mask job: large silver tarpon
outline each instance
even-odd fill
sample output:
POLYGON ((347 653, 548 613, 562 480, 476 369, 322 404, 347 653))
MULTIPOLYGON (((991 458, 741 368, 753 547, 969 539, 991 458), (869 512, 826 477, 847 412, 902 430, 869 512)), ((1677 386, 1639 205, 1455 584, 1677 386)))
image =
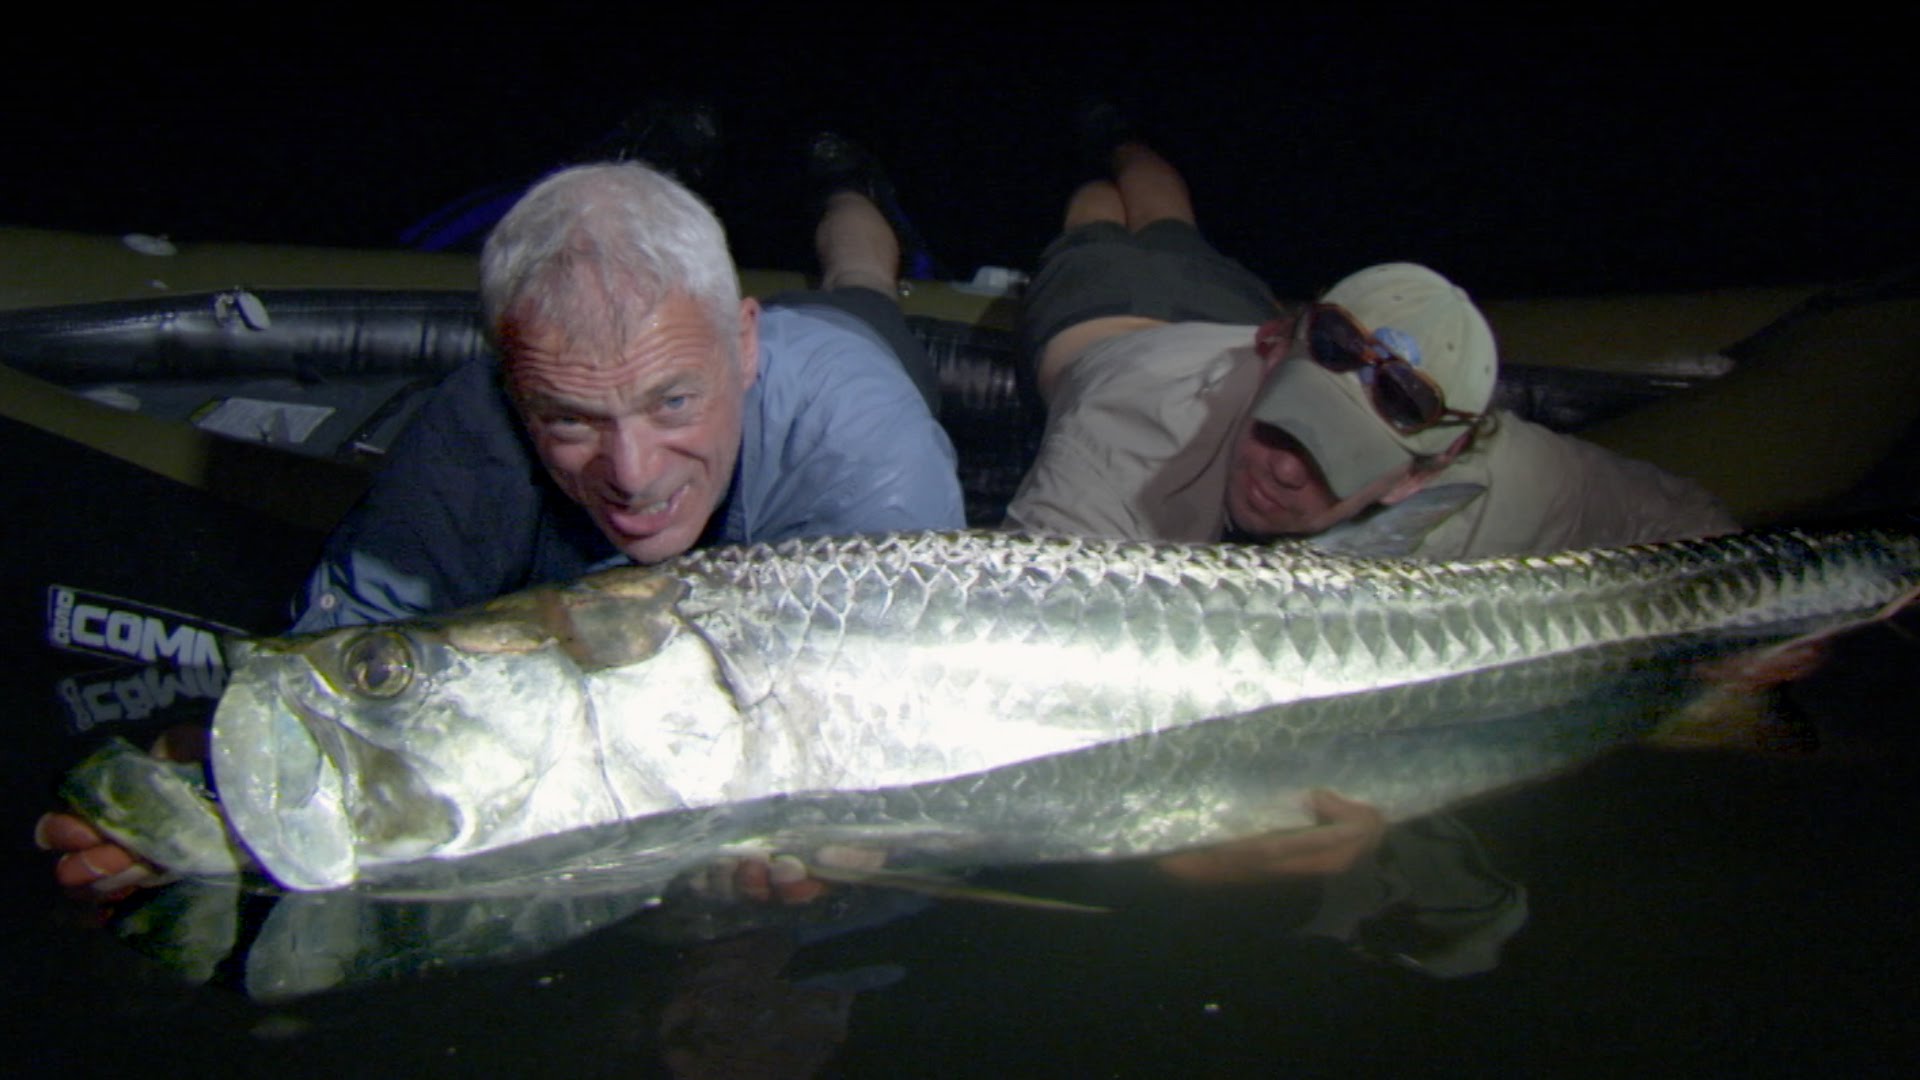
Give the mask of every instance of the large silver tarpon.
POLYGON ((1346 558, 1299 547, 1166 546, 985 534, 907 535, 714 550, 514 595, 461 615, 252 644, 216 713, 213 765, 222 807, 238 837, 275 879, 296 889, 594 878, 657 881, 734 843, 753 841, 800 851, 834 841, 886 848, 894 865, 991 863, 1147 855, 1302 824, 1303 789, 1328 785, 1404 818, 1546 771, 1648 731, 1697 687, 1701 661, 1865 615, 1920 584, 1920 541, 1879 532, 1812 536, 1790 532, 1541 557, 1438 564, 1346 558))

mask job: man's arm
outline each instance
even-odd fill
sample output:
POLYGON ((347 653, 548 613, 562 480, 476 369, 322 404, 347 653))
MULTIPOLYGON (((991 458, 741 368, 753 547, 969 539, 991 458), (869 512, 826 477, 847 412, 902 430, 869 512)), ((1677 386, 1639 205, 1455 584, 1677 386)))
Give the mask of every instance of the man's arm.
POLYGON ((1127 493, 1113 482, 1112 471, 1100 460, 1099 445, 1088 445, 1088 434, 1071 424, 1048 430, 1036 458, 1007 507, 1004 527, 1028 532, 1125 539, 1149 537, 1128 506, 1127 493))
POLYGON ((347 549, 335 552, 331 547, 310 576, 298 602, 300 610, 290 630, 294 634, 315 633, 347 626, 399 620, 433 611, 435 607, 433 588, 424 578, 406 574, 372 553, 347 549))
POLYGON ((1579 523, 1565 546, 1614 546, 1720 535, 1739 531, 1740 527, 1723 503, 1699 483, 1636 459, 1627 458, 1571 436, 1561 436, 1575 460, 1582 500, 1575 513, 1579 523))
POLYGON ((889 386, 869 387, 845 385, 831 407, 834 434, 795 459, 792 490, 777 500, 775 518, 789 523, 776 538, 792 535, 843 535, 929 529, 965 528, 964 502, 957 475, 957 457, 950 440, 909 385, 907 395, 891 392, 889 386))
POLYGON ((1306 829, 1281 831, 1161 857, 1155 862, 1163 871, 1177 878, 1203 884, 1246 883, 1285 877, 1330 875, 1344 872, 1379 847, 1387 829, 1384 815, 1376 807, 1346 798, 1331 790, 1316 790, 1309 793, 1308 805, 1317 823, 1306 829))
POLYGON ((753 415, 745 429, 741 471, 730 515, 739 519, 734 539, 770 541, 799 536, 840 535, 965 527, 964 506, 953 445, 896 359, 873 336, 843 331, 827 322, 789 314, 783 321, 763 320, 763 342, 770 353, 763 365, 753 415))
POLYGON ((329 538, 321 561, 300 597, 294 628, 301 632, 412 616, 470 604, 527 583, 542 509, 539 466, 522 440, 517 420, 497 384, 493 360, 480 357, 452 373, 432 392, 403 432, 365 495, 329 538))
POLYGON ((1423 560, 1535 554, 1578 548, 1619 546, 1738 532, 1739 525, 1712 494, 1691 481, 1569 435, 1559 433, 1505 413, 1490 438, 1443 473, 1435 483, 1474 481, 1488 488, 1484 497, 1424 537, 1415 554, 1423 560))
POLYGON ((1066 369, 1056 389, 1038 456, 1009 507, 1008 525, 1029 530, 1143 540, 1204 541, 1219 539, 1224 523, 1225 453, 1263 370, 1250 347, 1252 328, 1187 322, 1121 334, 1088 348, 1066 369))

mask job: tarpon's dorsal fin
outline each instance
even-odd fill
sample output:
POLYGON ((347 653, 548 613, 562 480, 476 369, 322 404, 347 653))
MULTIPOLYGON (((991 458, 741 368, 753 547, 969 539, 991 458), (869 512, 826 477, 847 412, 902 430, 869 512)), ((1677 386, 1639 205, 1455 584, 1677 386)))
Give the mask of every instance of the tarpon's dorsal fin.
POLYGON ((688 587, 679 579, 642 568, 625 567, 589 576, 569 585, 539 587, 491 601, 460 618, 444 620, 443 632, 452 646, 473 653, 527 652, 555 643, 587 672, 633 663, 654 656, 680 625, 675 609, 688 587))
POLYGON ((560 625, 565 628, 559 642, 584 670, 592 671, 631 664, 655 656, 681 626, 675 607, 688 588, 681 580, 667 575, 645 570, 597 575, 561 592, 560 625))
POLYGON ((1335 526, 1309 540, 1309 546, 1329 553, 1367 557, 1387 558, 1411 555, 1429 533, 1487 491, 1485 485, 1461 482, 1425 488, 1393 505, 1382 507, 1373 513, 1335 526))

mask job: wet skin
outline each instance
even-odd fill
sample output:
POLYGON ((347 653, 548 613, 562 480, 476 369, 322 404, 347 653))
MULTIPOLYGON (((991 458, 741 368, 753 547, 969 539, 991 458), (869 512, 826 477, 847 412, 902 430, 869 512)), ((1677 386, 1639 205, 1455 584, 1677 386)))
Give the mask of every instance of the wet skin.
POLYGON ((651 564, 685 552, 695 544, 729 489, 740 446, 744 397, 758 372, 757 301, 742 301, 738 336, 728 341, 691 297, 675 292, 654 307, 634 334, 570 333, 550 323, 532 321, 516 324, 507 339, 506 379, 543 463, 563 491, 583 507, 614 546, 638 563, 651 564))
POLYGON ((1197 884, 1244 884, 1285 877, 1333 875, 1350 870, 1360 859, 1379 847, 1388 825, 1380 810, 1324 789, 1314 789, 1306 794, 1306 804, 1317 824, 1300 830, 1280 831, 1159 858, 1155 863, 1165 874, 1197 884))

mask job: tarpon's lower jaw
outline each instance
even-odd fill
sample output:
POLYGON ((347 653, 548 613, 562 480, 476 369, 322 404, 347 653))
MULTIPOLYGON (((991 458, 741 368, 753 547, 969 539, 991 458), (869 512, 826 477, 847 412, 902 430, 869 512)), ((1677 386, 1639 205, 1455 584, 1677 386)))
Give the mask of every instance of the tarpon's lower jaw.
POLYGON ((212 744, 213 769, 223 809, 260 863, 275 880, 288 888, 313 890, 337 888, 352 883, 358 873, 341 772, 300 718, 289 707, 277 674, 284 664, 263 660, 237 671, 215 715, 212 744))

